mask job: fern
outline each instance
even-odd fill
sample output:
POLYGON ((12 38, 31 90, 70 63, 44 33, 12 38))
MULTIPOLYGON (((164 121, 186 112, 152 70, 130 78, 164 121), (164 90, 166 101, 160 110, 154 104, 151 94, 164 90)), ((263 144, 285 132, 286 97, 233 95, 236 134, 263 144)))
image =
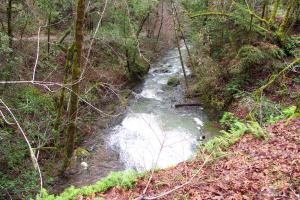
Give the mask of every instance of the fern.
POLYGON ((224 155, 223 151, 237 142, 245 133, 249 133, 254 135, 257 138, 266 138, 266 135, 264 131, 257 122, 252 122, 252 121, 244 123, 237 118, 231 113, 227 112, 225 112, 222 117, 220 121, 221 125, 226 126, 224 127, 229 127, 228 131, 223 130, 221 131, 222 135, 218 136, 217 136, 206 143, 203 147, 204 150, 210 153, 215 157, 223 156, 224 155))

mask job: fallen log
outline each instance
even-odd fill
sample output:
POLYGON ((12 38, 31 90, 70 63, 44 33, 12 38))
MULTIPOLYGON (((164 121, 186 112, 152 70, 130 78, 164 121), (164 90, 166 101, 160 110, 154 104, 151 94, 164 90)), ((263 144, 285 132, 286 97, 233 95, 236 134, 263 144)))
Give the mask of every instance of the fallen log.
POLYGON ((175 104, 175 108, 183 107, 187 107, 187 106, 191 107, 192 106, 202 106, 202 104, 198 103, 183 103, 181 104, 175 104))

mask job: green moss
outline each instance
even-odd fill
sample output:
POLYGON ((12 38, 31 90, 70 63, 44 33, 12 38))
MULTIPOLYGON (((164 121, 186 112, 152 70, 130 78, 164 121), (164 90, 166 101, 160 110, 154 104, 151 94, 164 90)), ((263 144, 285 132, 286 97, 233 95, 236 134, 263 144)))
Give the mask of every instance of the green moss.
POLYGON ((68 188, 62 193, 58 196, 53 195, 49 195, 46 190, 43 190, 42 197, 37 197, 37 200, 70 200, 75 198, 80 195, 86 196, 94 193, 107 191, 109 188, 114 187, 120 187, 124 188, 129 189, 134 185, 138 177, 143 177, 144 175, 132 170, 128 170, 130 171, 120 172, 112 172, 105 178, 92 185, 83 187, 81 188, 76 188, 72 186, 68 188))
POLYGON ((79 147, 77 148, 76 148, 74 152, 77 157, 90 157, 91 156, 90 152, 85 149, 86 148, 79 147))
POLYGON ((179 84, 179 81, 177 77, 173 76, 169 78, 167 84, 169 86, 173 87, 179 84))
POLYGON ((130 78, 134 80, 138 80, 136 81, 142 80, 144 76, 148 73, 150 67, 148 63, 146 62, 141 58, 137 58, 135 62, 133 63, 131 63, 130 68, 130 78))

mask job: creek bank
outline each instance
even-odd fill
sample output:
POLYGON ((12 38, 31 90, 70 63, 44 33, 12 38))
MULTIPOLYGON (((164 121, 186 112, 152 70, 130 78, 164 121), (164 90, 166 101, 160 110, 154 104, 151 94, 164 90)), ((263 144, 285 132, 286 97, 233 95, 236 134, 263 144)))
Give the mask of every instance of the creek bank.
MULTIPOLYGON (((198 169, 201 169, 200 173, 192 179, 191 183, 159 199, 165 199, 165 200, 182 198, 195 199, 270 199, 274 198, 299 199, 299 194, 300 186, 297 182, 300 177, 300 157, 299 153, 300 149, 299 143, 300 139, 300 119, 293 119, 287 127, 285 121, 281 121, 264 129, 268 132, 268 141, 258 139, 252 135, 246 134, 235 144, 227 149, 223 157, 216 158, 207 165, 203 165, 204 156, 189 162, 183 162, 172 168, 160 170, 154 173, 153 177, 145 196, 155 196, 163 193, 185 183, 190 180, 198 169)), ((95 195, 108 199, 124 199, 124 200, 137 198, 142 193, 148 182, 148 177, 139 179, 134 187, 129 190, 114 187, 106 192, 95 195)), ((87 196, 85 199, 91 198, 87 196)))

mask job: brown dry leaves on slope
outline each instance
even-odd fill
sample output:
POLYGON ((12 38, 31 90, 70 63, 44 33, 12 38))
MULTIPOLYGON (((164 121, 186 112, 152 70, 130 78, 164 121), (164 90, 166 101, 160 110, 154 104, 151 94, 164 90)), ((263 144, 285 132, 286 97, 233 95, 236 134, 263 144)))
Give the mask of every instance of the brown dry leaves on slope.
MULTIPOLYGON (((227 150, 227 157, 215 161, 205 166, 197 176, 193 179, 192 183, 181 189, 161 198, 166 200, 177 199, 190 199, 194 200, 207 199, 246 199, 300 199, 300 119, 293 119, 287 127, 284 121, 281 121, 276 124, 266 128, 269 133, 269 137, 268 141, 254 138, 251 134, 247 134, 241 138, 241 140, 227 150)), ((145 196, 156 196, 188 181, 203 163, 202 161, 196 160, 197 161, 180 163, 175 167, 159 171, 155 173, 145 196)), ((113 188, 105 193, 96 195, 113 200, 122 200, 133 199, 139 196, 143 191, 147 183, 147 177, 143 180, 138 180, 134 188, 128 191, 123 189, 113 188)), ((94 199, 89 197, 86 199, 94 199)))

